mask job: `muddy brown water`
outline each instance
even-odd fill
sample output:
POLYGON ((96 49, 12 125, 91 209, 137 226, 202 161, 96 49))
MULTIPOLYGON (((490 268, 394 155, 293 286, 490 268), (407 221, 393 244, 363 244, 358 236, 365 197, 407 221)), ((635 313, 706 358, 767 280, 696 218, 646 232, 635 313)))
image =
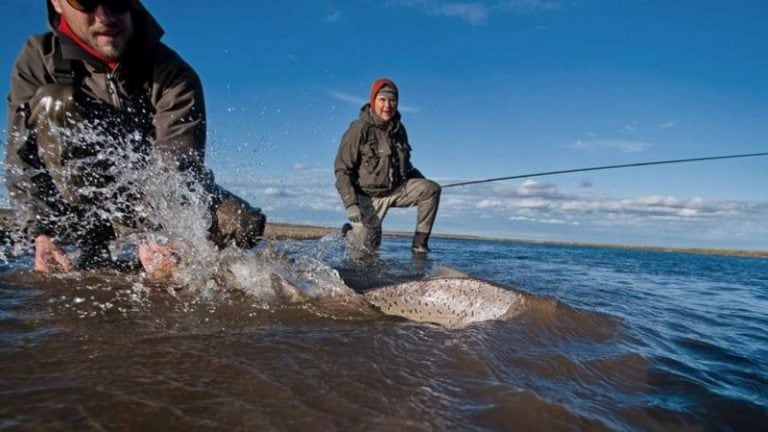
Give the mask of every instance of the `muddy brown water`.
MULTIPOLYGON (((302 304, 266 304, 238 291, 208 297, 175 295, 146 289, 135 277, 120 275, 82 275, 72 278, 45 278, 11 265, 0 276, 0 428, 11 430, 369 430, 389 431, 490 430, 746 430, 766 419, 765 316, 755 310, 765 304, 765 267, 757 261, 685 256, 672 263, 667 255, 531 245, 437 241, 431 259, 530 294, 529 307, 511 319, 452 329, 390 317, 356 303, 310 301, 302 304), (460 249, 464 258, 447 258, 460 249), (740 298, 724 306, 723 298, 740 298)), ((374 285, 415 278, 421 269, 411 273, 352 269, 340 272, 351 287, 364 291, 374 285)), ((383 268, 408 267, 409 259, 396 253, 405 243, 384 250, 383 268)))

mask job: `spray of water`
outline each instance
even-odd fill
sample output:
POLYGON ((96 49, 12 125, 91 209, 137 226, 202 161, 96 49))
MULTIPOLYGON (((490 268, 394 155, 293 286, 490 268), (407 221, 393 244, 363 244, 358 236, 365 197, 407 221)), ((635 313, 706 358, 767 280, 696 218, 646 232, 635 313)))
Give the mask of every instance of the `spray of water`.
MULTIPOLYGON (((240 290, 265 303, 293 303, 317 298, 354 295, 353 291, 344 284, 336 271, 321 261, 321 257, 305 255, 289 257, 265 240, 256 250, 241 250, 233 246, 219 248, 207 239, 212 220, 211 212, 212 196, 200 173, 193 170, 179 170, 177 161, 147 150, 146 137, 134 131, 119 133, 104 122, 79 122, 75 127, 52 130, 70 143, 77 143, 80 157, 61 167, 59 172, 51 172, 70 182, 76 182, 88 172, 78 191, 82 201, 90 202, 85 220, 109 220, 117 229, 118 238, 110 245, 114 258, 134 249, 139 244, 155 243, 170 246, 178 256, 180 264, 171 277, 160 285, 173 294, 204 298, 214 298, 229 290, 240 290)), ((141 283, 145 286, 151 281, 145 280, 141 283)))

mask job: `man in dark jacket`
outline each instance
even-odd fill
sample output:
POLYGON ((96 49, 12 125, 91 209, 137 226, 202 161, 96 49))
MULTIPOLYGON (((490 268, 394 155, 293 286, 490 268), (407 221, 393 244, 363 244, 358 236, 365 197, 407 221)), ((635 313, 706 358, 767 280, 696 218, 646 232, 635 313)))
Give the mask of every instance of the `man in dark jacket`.
POLYGON ((383 78, 372 83, 369 103, 362 107, 359 118, 353 122, 343 136, 334 165, 337 189, 342 199, 352 230, 345 230, 348 242, 356 249, 373 253, 379 246, 381 241, 382 222, 389 208, 418 206, 417 223, 412 245, 412 253, 425 254, 429 252, 428 241, 438 209, 441 189, 437 183, 427 179, 411 164, 410 155, 411 149, 405 127, 400 121, 401 116, 397 109, 399 96, 397 87, 391 80, 383 78))
MULTIPOLYGON (((176 53, 160 41, 163 30, 138 0, 47 0, 49 32, 29 38, 19 55, 11 75, 11 89, 8 98, 8 126, 6 182, 22 233, 35 244, 35 270, 46 272, 111 267, 113 263, 108 246, 125 227, 134 231, 161 229, 142 199, 143 193, 157 187, 158 178, 135 178, 127 183, 118 179, 120 172, 154 163, 186 179, 181 183, 204 198, 211 223, 207 237, 221 247, 233 242, 244 249, 255 245, 263 234, 266 219, 259 209, 217 186, 204 164, 206 129, 203 93, 198 75, 176 53), (61 247, 68 242, 79 246, 79 259, 74 263, 61 247)), ((168 246, 149 241, 139 245, 139 256, 147 272, 176 264, 175 254, 168 246)))

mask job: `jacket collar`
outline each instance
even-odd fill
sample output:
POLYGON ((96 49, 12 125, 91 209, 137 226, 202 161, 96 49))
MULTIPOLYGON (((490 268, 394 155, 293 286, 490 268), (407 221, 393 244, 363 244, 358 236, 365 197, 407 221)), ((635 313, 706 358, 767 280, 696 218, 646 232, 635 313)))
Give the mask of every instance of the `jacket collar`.
MULTIPOLYGON (((124 57, 130 57, 132 52, 145 53, 159 42, 165 31, 141 3, 139 0, 133 0, 133 10, 131 11, 134 28, 134 34, 130 42, 124 57)), ((50 30, 59 36, 62 50, 62 58, 67 59, 81 60, 91 63, 103 63, 78 45, 78 44, 58 30, 60 17, 53 7, 50 1, 46 0, 48 15, 48 26, 50 30)))
POLYGON ((370 103, 366 103, 361 109, 360 115, 360 119, 369 123, 380 129, 383 129, 389 131, 395 131, 399 129, 401 117, 399 111, 396 112, 394 117, 389 121, 385 121, 380 118, 372 111, 370 103))

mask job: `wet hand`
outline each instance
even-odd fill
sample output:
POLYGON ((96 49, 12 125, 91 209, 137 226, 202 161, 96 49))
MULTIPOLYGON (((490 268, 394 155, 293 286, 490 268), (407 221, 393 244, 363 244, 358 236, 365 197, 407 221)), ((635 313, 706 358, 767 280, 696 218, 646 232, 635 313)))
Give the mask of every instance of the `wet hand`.
POLYGON ((362 216, 359 208, 358 205, 354 204, 347 207, 346 212, 347 217, 350 222, 355 223, 360 223, 362 220, 362 216))
POLYGON ((54 243, 52 239, 45 235, 38 235, 35 240, 35 256, 34 269, 39 272, 48 274, 49 273, 61 272, 66 273, 74 271, 74 267, 70 259, 59 246, 54 243))
POLYGON ((179 261, 179 257, 170 247, 155 243, 144 244, 139 246, 138 251, 139 258, 142 265, 148 278, 154 280, 171 280, 174 270, 178 267, 179 261))

